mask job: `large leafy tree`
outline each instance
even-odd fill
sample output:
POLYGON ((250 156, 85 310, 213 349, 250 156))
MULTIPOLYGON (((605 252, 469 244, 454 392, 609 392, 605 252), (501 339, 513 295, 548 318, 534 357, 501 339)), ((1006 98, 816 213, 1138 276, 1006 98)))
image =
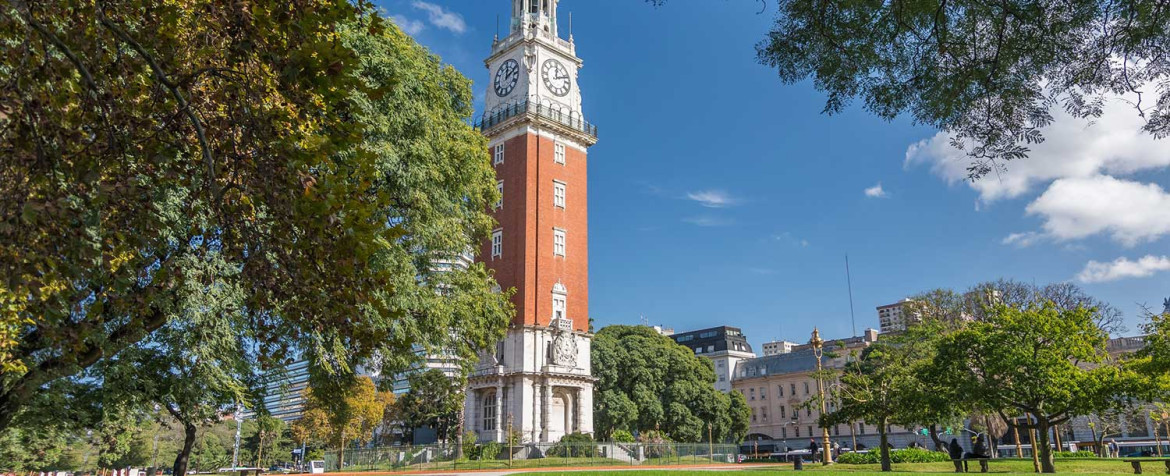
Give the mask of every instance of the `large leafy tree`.
POLYGON ((712 362, 645 326, 606 326, 594 336, 591 356, 593 373, 599 379, 595 387, 595 421, 598 434, 606 438, 618 429, 633 432, 661 431, 675 441, 706 441, 709 423, 714 441, 740 441, 746 433, 750 414, 742 395, 727 395, 714 388, 715 376, 712 362))
MULTIPOLYGON (((296 432, 308 441, 318 442, 343 451, 350 442, 368 443, 373 437, 375 429, 383 423, 386 409, 394 402, 394 396, 388 392, 379 391, 369 376, 350 379, 339 379, 331 384, 339 388, 329 392, 320 392, 314 387, 306 388, 305 410, 301 419, 294 422, 296 432)), ((339 452, 339 468, 344 467, 344 451, 339 452)))
POLYGON ((434 428, 439 439, 446 440, 456 435, 464 399, 463 386, 465 379, 450 377, 439 369, 430 369, 426 371, 414 373, 409 376, 410 390, 399 398, 395 404, 395 414, 401 425, 407 442, 411 441, 414 429, 428 426, 434 428))
POLYGON ((1049 304, 1024 307, 998 306, 985 318, 945 337, 939 345, 932 374, 943 384, 958 390, 958 395, 971 404, 1000 411, 1005 420, 1010 418, 1006 411, 1031 415, 1039 437, 1039 454, 1042 472, 1054 472, 1048 430, 1054 425, 1065 423, 1075 416, 1101 412, 1109 407, 1121 404, 1133 391, 1132 375, 1109 363, 1106 350, 1107 334, 1095 323, 1093 310, 1081 308, 1062 310, 1049 304))
POLYGON ((326 373, 346 374, 366 360, 402 367, 411 359, 410 344, 447 347, 467 357, 500 335, 511 309, 481 265, 440 275, 431 273, 435 263, 467 251, 490 228, 487 207, 496 197, 484 139, 465 122, 472 112, 470 82, 368 9, 344 0, 315 0, 234 2, 218 0, 79 2, 31 2, 19 0, 0 6, 0 85, 0 255, 0 429, 9 425, 23 403, 50 382, 73 375, 137 343, 181 314, 184 289, 209 284, 184 271, 184 264, 215 253, 233 272, 214 277, 244 292, 241 305, 260 367, 280 367, 288 355, 312 355, 326 373))

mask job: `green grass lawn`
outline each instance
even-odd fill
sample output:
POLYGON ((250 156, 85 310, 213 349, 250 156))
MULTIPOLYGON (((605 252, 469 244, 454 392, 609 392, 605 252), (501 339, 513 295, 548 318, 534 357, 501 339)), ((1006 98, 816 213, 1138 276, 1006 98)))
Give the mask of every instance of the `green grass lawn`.
MULTIPOLYGON (((893 464, 893 473, 880 473, 880 465, 854 465, 838 464, 826 467, 810 464, 804 465, 805 471, 828 474, 875 475, 902 474, 954 474, 953 463, 919 463, 893 464)), ((1082 460, 1057 460, 1056 465, 1057 473, 1074 474, 1133 474, 1132 467, 1120 459, 1082 460)), ((1031 460, 1004 459, 991 461, 989 468, 991 473, 1002 474, 1034 474, 1031 460)), ((631 471, 638 476, 679 476, 685 474, 693 474, 702 476, 711 475, 710 471, 679 469, 681 470, 661 470, 631 471)), ((782 464, 773 466, 745 469, 734 474, 747 476, 754 475, 768 476, 775 473, 792 471, 792 465, 782 464)), ((1163 474, 1166 467, 1157 462, 1144 464, 1143 469, 1146 474, 1163 474)), ((614 476, 612 472, 574 472, 574 476, 614 476)), ((979 471, 977 462, 972 462, 970 466, 975 473, 979 471)), ((533 476, 556 473, 526 473, 533 476)))

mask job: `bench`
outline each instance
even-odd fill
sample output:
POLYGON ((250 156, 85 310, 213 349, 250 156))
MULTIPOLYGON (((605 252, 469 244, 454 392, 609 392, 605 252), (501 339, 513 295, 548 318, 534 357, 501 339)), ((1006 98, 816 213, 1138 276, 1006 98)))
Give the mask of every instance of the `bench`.
POLYGON ((1163 462, 1167 469, 1167 473, 1170 474, 1170 459, 1160 458, 1161 459, 1146 458, 1141 459, 1123 459, 1123 461, 1131 464, 1134 470, 1134 474, 1143 474, 1142 467, 1141 468, 1142 463, 1148 463, 1163 462))
POLYGON ((979 461, 981 473, 986 473, 989 471, 988 464, 991 458, 964 458, 962 459, 952 459, 952 461, 956 467, 956 472, 968 472, 968 468, 967 463, 971 461, 979 461), (961 467, 962 471, 959 471, 961 467))

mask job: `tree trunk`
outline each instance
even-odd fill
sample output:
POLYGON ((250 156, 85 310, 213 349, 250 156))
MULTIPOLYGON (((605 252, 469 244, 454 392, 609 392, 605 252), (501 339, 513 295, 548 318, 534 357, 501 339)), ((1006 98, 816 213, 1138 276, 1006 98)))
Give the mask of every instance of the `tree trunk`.
POLYGON ((891 472, 891 463, 888 445, 887 424, 887 418, 880 418, 878 427, 879 435, 879 441, 881 461, 881 472, 891 472))
POLYGON ((1052 449, 1049 445, 1049 431, 1051 427, 1047 419, 1037 415, 1036 420, 1037 431, 1039 436, 1039 455, 1041 468, 1041 472, 1046 473, 1054 473, 1055 471, 1052 456, 1052 449))
POLYGON ((929 427, 929 435, 931 439, 935 446, 935 451, 943 452, 947 451, 946 444, 939 436, 938 430, 936 424, 931 424, 929 427))
POLYGON ((346 447, 345 433, 343 428, 340 434, 340 440, 338 456, 338 471, 342 471, 344 468, 344 455, 346 447))
POLYGON ((264 441, 264 433, 265 433, 262 429, 258 431, 258 442, 256 464, 257 468, 261 467, 262 460, 262 456, 264 441))
POLYGON ((1032 456, 1034 471, 1038 473, 1040 469, 1038 453, 1038 447, 1035 430, 1033 424, 1033 420, 1031 414, 1028 414, 1028 434, 1033 455, 1032 456))
POLYGON ((173 467, 172 476, 183 476, 187 473, 190 456, 196 441, 196 426, 192 423, 183 423, 184 429, 184 442, 181 450, 176 457, 173 467))
POLYGON ((1015 423, 1012 426, 1014 441, 1016 449, 1016 458, 1023 458, 1022 453, 1022 443, 1020 438, 1019 429, 1019 424, 1018 420, 1014 420, 1015 423))
POLYGON ((1055 442, 1056 452, 1064 451, 1062 442, 1063 444, 1062 438, 1060 434, 1060 430, 1059 425, 1054 424, 1052 427, 1052 432, 1055 442))

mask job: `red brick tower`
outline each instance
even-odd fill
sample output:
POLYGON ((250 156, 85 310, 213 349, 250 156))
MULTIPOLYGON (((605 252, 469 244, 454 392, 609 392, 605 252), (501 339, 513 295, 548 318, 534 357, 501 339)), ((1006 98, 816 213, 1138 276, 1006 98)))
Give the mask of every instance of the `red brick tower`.
POLYGON ((577 75, 583 61, 576 57, 573 39, 561 39, 557 33, 557 0, 512 0, 512 17, 509 37, 495 40, 486 63, 490 76, 482 128, 489 141, 489 148, 503 199, 492 208, 499 224, 477 258, 493 270, 501 288, 517 290, 512 300, 517 311, 506 339, 500 343, 495 356, 485 356, 470 383, 467 416, 482 439, 502 441, 501 425, 509 416, 530 441, 554 441, 573 431, 592 433, 592 379, 589 367, 587 149, 596 142, 596 129, 583 119, 577 75))

